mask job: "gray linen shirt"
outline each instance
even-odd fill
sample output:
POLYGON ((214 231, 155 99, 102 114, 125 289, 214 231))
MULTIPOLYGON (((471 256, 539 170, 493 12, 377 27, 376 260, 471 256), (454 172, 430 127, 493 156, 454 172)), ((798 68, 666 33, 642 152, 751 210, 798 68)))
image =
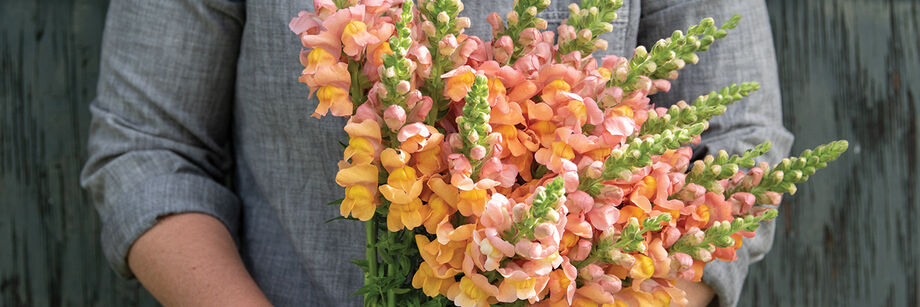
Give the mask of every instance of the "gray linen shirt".
MULTIPOLYGON (((323 205, 344 193, 333 181, 341 155, 344 119, 329 116, 319 120, 309 117, 317 102, 307 98, 308 88, 296 81, 301 69, 298 59, 299 41, 286 25, 299 10, 313 10, 311 1, 278 0, 242 2, 223 0, 114 0, 110 5, 105 29, 98 96, 90 106, 92 117, 88 161, 82 175, 82 184, 89 190, 102 220, 103 251, 119 275, 132 277, 125 258, 132 243, 164 215, 185 212, 202 212, 220 219, 234 235, 247 268, 269 299, 278 306, 307 306, 360 305, 360 298, 348 296, 362 285, 362 272, 348 260, 363 258, 364 234, 361 222, 323 222, 338 215, 338 208, 323 205)), ((739 27, 701 56, 701 63, 684 69, 669 93, 656 95, 653 99, 664 105, 702 95, 735 82, 759 81, 764 87, 714 120, 697 152, 725 149, 735 154, 766 140, 775 145, 765 159, 774 162, 789 151, 793 137, 782 127, 780 97, 772 39, 763 1, 702 0, 698 1, 627 0, 611 33, 604 35, 613 54, 630 55, 637 43, 649 46, 659 39, 711 15, 720 23, 736 13, 744 15, 739 27)), ((736 262, 708 264, 703 279, 716 290, 721 306, 735 306, 750 262, 761 259, 772 243, 773 223, 767 223, 753 240, 747 238, 736 262)), ((489 26, 484 19, 490 11, 508 12, 512 1, 466 1, 464 15, 473 19, 469 33, 489 39, 489 26)), ((553 29, 568 15, 568 1, 555 1, 542 15, 553 29)))

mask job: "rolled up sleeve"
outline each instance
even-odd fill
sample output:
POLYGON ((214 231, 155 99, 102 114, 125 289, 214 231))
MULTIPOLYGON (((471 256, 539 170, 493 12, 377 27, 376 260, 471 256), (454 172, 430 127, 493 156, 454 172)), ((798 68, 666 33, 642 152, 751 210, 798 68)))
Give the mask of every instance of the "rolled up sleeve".
POLYGON ((125 259, 133 242, 156 223, 159 217, 175 213, 196 212, 212 215, 224 223, 233 235, 237 231, 240 207, 238 197, 223 183, 233 162, 230 148, 233 95, 239 42, 244 16, 242 3, 218 0, 165 0, 151 1, 115 0, 110 3, 104 35, 97 96, 90 106, 91 116, 88 159, 81 175, 81 183, 89 191, 102 223, 102 243, 105 256, 120 275, 129 279, 133 275, 125 259))
MULTIPOLYGON (((700 64, 687 66, 673 83, 670 92, 653 96, 658 106, 671 104, 679 100, 691 102, 698 96, 720 89, 733 83, 756 81, 761 84, 761 89, 750 96, 730 106, 725 113, 713 119, 709 128, 703 135, 703 141, 695 150, 698 156, 724 149, 731 154, 739 154, 765 141, 772 141, 772 150, 759 160, 776 163, 789 152, 793 139, 792 135, 782 126, 781 99, 773 44, 766 6, 763 1, 708 0, 683 1, 664 0, 643 2, 638 42, 643 45, 652 46, 657 39, 668 37, 674 30, 684 29, 706 17, 713 17, 719 25, 735 14, 743 16, 737 28, 729 31, 728 37, 714 43, 711 49, 700 54, 700 64)), ((715 261, 707 265, 702 279, 715 290, 720 306, 733 306, 737 304, 750 263, 761 260, 772 245, 775 221, 762 223, 755 238, 744 239, 743 246, 738 252, 738 259, 732 262, 715 261)))

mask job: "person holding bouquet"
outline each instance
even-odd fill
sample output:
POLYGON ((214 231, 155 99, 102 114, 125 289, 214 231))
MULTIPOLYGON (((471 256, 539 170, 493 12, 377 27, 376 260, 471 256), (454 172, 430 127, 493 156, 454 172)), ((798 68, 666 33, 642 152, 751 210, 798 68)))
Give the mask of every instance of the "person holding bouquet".
MULTIPOLYGON (((348 260, 363 257, 365 232, 355 223, 324 223, 338 214, 336 207, 323 204, 341 197, 342 191, 335 183, 345 120, 314 120, 308 116, 320 101, 306 98, 304 87, 295 81, 302 68, 292 64, 290 46, 297 43, 286 26, 292 12, 315 6, 307 1, 272 1, 268 3, 246 3, 227 0, 189 1, 185 0, 149 1, 116 0, 111 3, 105 31, 98 95, 91 106, 90 156, 82 176, 83 185, 90 191, 102 221, 103 250, 117 272, 125 278, 136 277, 163 305, 320 306, 358 306, 361 298, 348 296, 363 284, 363 275, 348 260)), ((676 29, 683 29, 705 17, 728 21, 734 13, 745 17, 736 31, 716 44, 697 65, 687 65, 669 91, 651 97, 658 106, 692 98, 739 80, 758 80, 762 87, 742 104, 732 104, 722 116, 714 119, 693 155, 697 158, 725 149, 734 155, 769 140, 774 146, 762 159, 775 164, 789 152, 793 136, 783 127, 775 59, 765 4, 761 1, 628 1, 624 2, 610 32, 600 36, 610 44, 599 52, 630 56, 637 45, 650 46, 676 29)), ((745 240, 734 262, 714 262, 706 266, 702 284, 682 283, 692 306, 706 306, 715 295, 720 306, 736 306, 749 264, 762 259, 772 244, 773 222, 763 222, 755 237, 745 240)), ((470 22, 466 34, 489 37, 488 12, 510 12, 512 1, 467 1, 462 4, 470 22)), ((547 6, 541 14, 550 29, 555 29, 568 14, 570 2, 558 1, 547 6)))

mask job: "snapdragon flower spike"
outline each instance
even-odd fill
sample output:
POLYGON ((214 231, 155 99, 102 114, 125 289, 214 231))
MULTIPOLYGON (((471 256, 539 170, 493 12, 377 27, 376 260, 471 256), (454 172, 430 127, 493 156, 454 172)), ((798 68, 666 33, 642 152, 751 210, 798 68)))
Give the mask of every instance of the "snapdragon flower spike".
POLYGON ((441 50, 441 44, 448 36, 459 37, 465 28, 469 26, 469 19, 465 17, 457 18, 458 14, 463 10, 464 4, 459 0, 427 0, 419 2, 418 10, 421 21, 421 29, 427 39, 426 47, 431 55, 431 70, 427 79, 419 88, 423 95, 433 98, 433 107, 426 119, 427 124, 432 125, 443 117, 449 109, 449 103, 443 95, 444 85, 441 75, 456 68, 451 58, 451 50, 441 50))
POLYGON ((729 178, 736 175, 740 168, 752 168, 756 163, 755 158, 759 157, 765 154, 770 150, 772 143, 766 142, 744 152, 741 156, 735 155, 729 156, 725 150, 720 150, 717 156, 708 155, 701 160, 696 160, 686 178, 686 183, 694 183, 704 187, 707 191, 711 191, 719 193, 723 193, 723 186, 717 181, 729 178))
POLYGON ((619 234, 603 237, 594 244, 588 257, 581 261, 576 261, 572 264, 578 268, 584 267, 589 264, 600 262, 605 263, 618 264, 622 260, 622 253, 635 253, 633 252, 645 253, 647 248, 645 244, 645 233, 660 231, 673 217, 669 214, 660 214, 656 216, 644 218, 640 224, 639 219, 635 217, 631 217, 623 227, 619 234))
POLYGON ((777 210, 773 209, 768 209, 759 215, 747 215, 743 217, 738 217, 730 222, 726 221, 718 221, 704 231, 704 235, 701 239, 698 233, 690 232, 686 233, 671 246, 668 250, 671 255, 675 253, 684 253, 689 255, 695 259, 705 261, 710 261, 712 256, 711 253, 717 248, 729 247, 735 245, 735 239, 731 236, 740 231, 753 232, 759 228, 761 221, 774 219, 778 214, 777 210))
POLYGON ((506 14, 505 18, 506 26, 493 34, 494 41, 497 42, 503 36, 508 36, 515 41, 514 50, 509 59, 508 63, 502 63, 505 64, 514 63, 517 59, 523 55, 523 47, 526 45, 520 41, 522 32, 529 28, 535 28, 541 30, 546 28, 546 20, 535 16, 541 12, 550 4, 550 0, 516 0, 511 11, 506 14))
POLYGON ((574 51, 579 51, 583 57, 600 49, 606 49, 607 42, 597 38, 602 34, 612 31, 613 25, 610 23, 618 17, 616 12, 623 4, 623 0, 583 0, 580 6, 574 3, 569 6, 570 14, 566 21, 566 24, 573 27, 576 34, 576 39, 560 42, 559 51, 559 55, 565 55, 574 51))
POLYGON ((521 239, 526 238, 531 240, 535 239, 534 233, 537 226, 545 222, 550 222, 555 223, 561 218, 556 211, 560 203, 564 201, 564 196, 565 190, 563 177, 559 176, 544 187, 537 188, 531 205, 525 216, 521 217, 520 221, 515 221, 511 228, 503 234, 504 239, 510 243, 515 244, 521 239))
POLYGON ((771 169, 766 165, 761 165, 764 175, 759 184, 749 188, 742 186, 732 188, 728 192, 732 193, 739 192, 750 192, 756 197, 757 203, 776 204, 778 199, 771 197, 771 193, 787 193, 794 195, 797 190, 795 184, 805 181, 819 169, 826 167, 828 162, 836 160, 848 147, 848 141, 842 140, 819 146, 812 150, 806 150, 798 157, 785 158, 771 169))
POLYGON ((676 79, 677 71, 685 67, 686 63, 696 64, 700 59, 696 52, 708 50, 714 41, 725 37, 727 34, 726 30, 735 28, 740 19, 740 15, 735 15, 720 27, 715 27, 713 18, 705 18, 699 24, 691 26, 685 35, 682 31, 674 31, 671 37, 660 40, 649 51, 643 46, 637 47, 634 55, 627 64, 628 68, 625 74, 615 73, 607 85, 621 87, 625 92, 630 92, 636 89, 640 76, 646 76, 651 79, 676 79))
POLYGON ((613 245, 614 248, 619 248, 624 252, 645 252, 646 247, 643 242, 645 241, 644 234, 650 231, 658 231, 663 228, 663 224, 669 222, 672 218, 670 214, 661 214, 654 217, 645 218, 642 223, 641 228, 636 217, 631 217, 627 224, 623 229, 618 239, 613 245))
POLYGON ((386 94, 379 98, 385 106, 397 105, 395 106, 406 107, 406 96, 407 90, 400 90, 400 83, 406 83, 407 86, 413 74, 413 67, 406 55, 412 44, 411 34, 411 30, 408 25, 413 19, 412 11, 413 1, 407 1, 403 3, 400 19, 395 24, 396 34, 389 39, 389 46, 393 52, 392 54, 382 54, 383 64, 380 73, 380 78, 386 90, 386 94))
POLYGON ((481 75, 477 75, 465 99, 465 104, 462 109, 462 115, 457 117, 456 121, 460 137, 463 143, 463 147, 458 150, 468 158, 473 171, 471 177, 476 181, 478 177, 478 172, 482 166, 482 161, 490 157, 492 148, 488 142, 487 136, 490 134, 492 129, 489 123, 491 110, 488 101, 488 95, 487 78, 481 75), (478 152, 485 148, 485 155, 473 154, 475 147, 478 152))
POLYGON ((625 179, 631 176, 632 172, 639 168, 647 166, 652 164, 652 156, 660 155, 671 149, 676 149, 683 145, 692 141, 694 137, 702 133, 707 127, 708 123, 704 122, 691 125, 687 127, 668 129, 657 135, 648 136, 644 138, 636 138, 619 148, 613 150, 604 163, 604 168, 601 176, 602 180, 625 179))
POLYGON ((649 118, 643 123, 640 135, 657 134, 667 129, 678 126, 684 126, 711 120, 714 116, 723 114, 727 109, 728 106, 748 96, 753 92, 761 88, 758 82, 746 82, 739 85, 733 84, 724 88, 718 92, 712 92, 708 94, 697 98, 691 106, 682 101, 670 107, 664 115, 660 115, 656 112, 648 112, 649 118))

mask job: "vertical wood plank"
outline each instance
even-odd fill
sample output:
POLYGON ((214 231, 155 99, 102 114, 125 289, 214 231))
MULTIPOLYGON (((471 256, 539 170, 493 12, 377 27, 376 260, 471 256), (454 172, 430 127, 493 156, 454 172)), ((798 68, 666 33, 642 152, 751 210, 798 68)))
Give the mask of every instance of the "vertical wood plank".
POLYGON ((79 184, 79 174, 86 157, 86 141, 89 121, 88 104, 94 96, 99 64, 99 50, 107 0, 59 0, 55 1, 0 1, 0 213, 0 304, 5 306, 151 306, 157 303, 135 282, 124 281, 115 275, 104 258, 99 245, 99 225, 96 213, 79 184))
POLYGON ((918 99, 920 80, 920 18, 917 1, 833 0, 805 1, 769 0, 769 4, 783 91, 784 123, 796 136, 794 153, 834 139, 849 139, 850 151, 840 160, 799 187, 799 193, 785 202, 782 208, 773 249, 764 261, 751 267, 740 306, 919 306, 918 268, 920 231, 917 194, 920 190, 916 177, 918 173, 918 99))
MULTIPOLYGON (((780 69, 786 126, 796 134, 795 152, 838 138, 850 139, 852 148, 843 158, 799 188, 799 193, 784 203, 773 251, 761 262, 752 266, 740 306, 919 306, 920 227, 918 169, 918 94, 920 78, 920 5, 917 1, 833 0, 768 0, 780 69)), ((110 270, 99 249, 97 216, 77 180, 84 159, 89 101, 94 97, 106 0, 57 0, 40 2, 22 1, 0 1, 0 216, 0 306, 152 306, 157 304, 136 282, 122 281, 110 270)))

